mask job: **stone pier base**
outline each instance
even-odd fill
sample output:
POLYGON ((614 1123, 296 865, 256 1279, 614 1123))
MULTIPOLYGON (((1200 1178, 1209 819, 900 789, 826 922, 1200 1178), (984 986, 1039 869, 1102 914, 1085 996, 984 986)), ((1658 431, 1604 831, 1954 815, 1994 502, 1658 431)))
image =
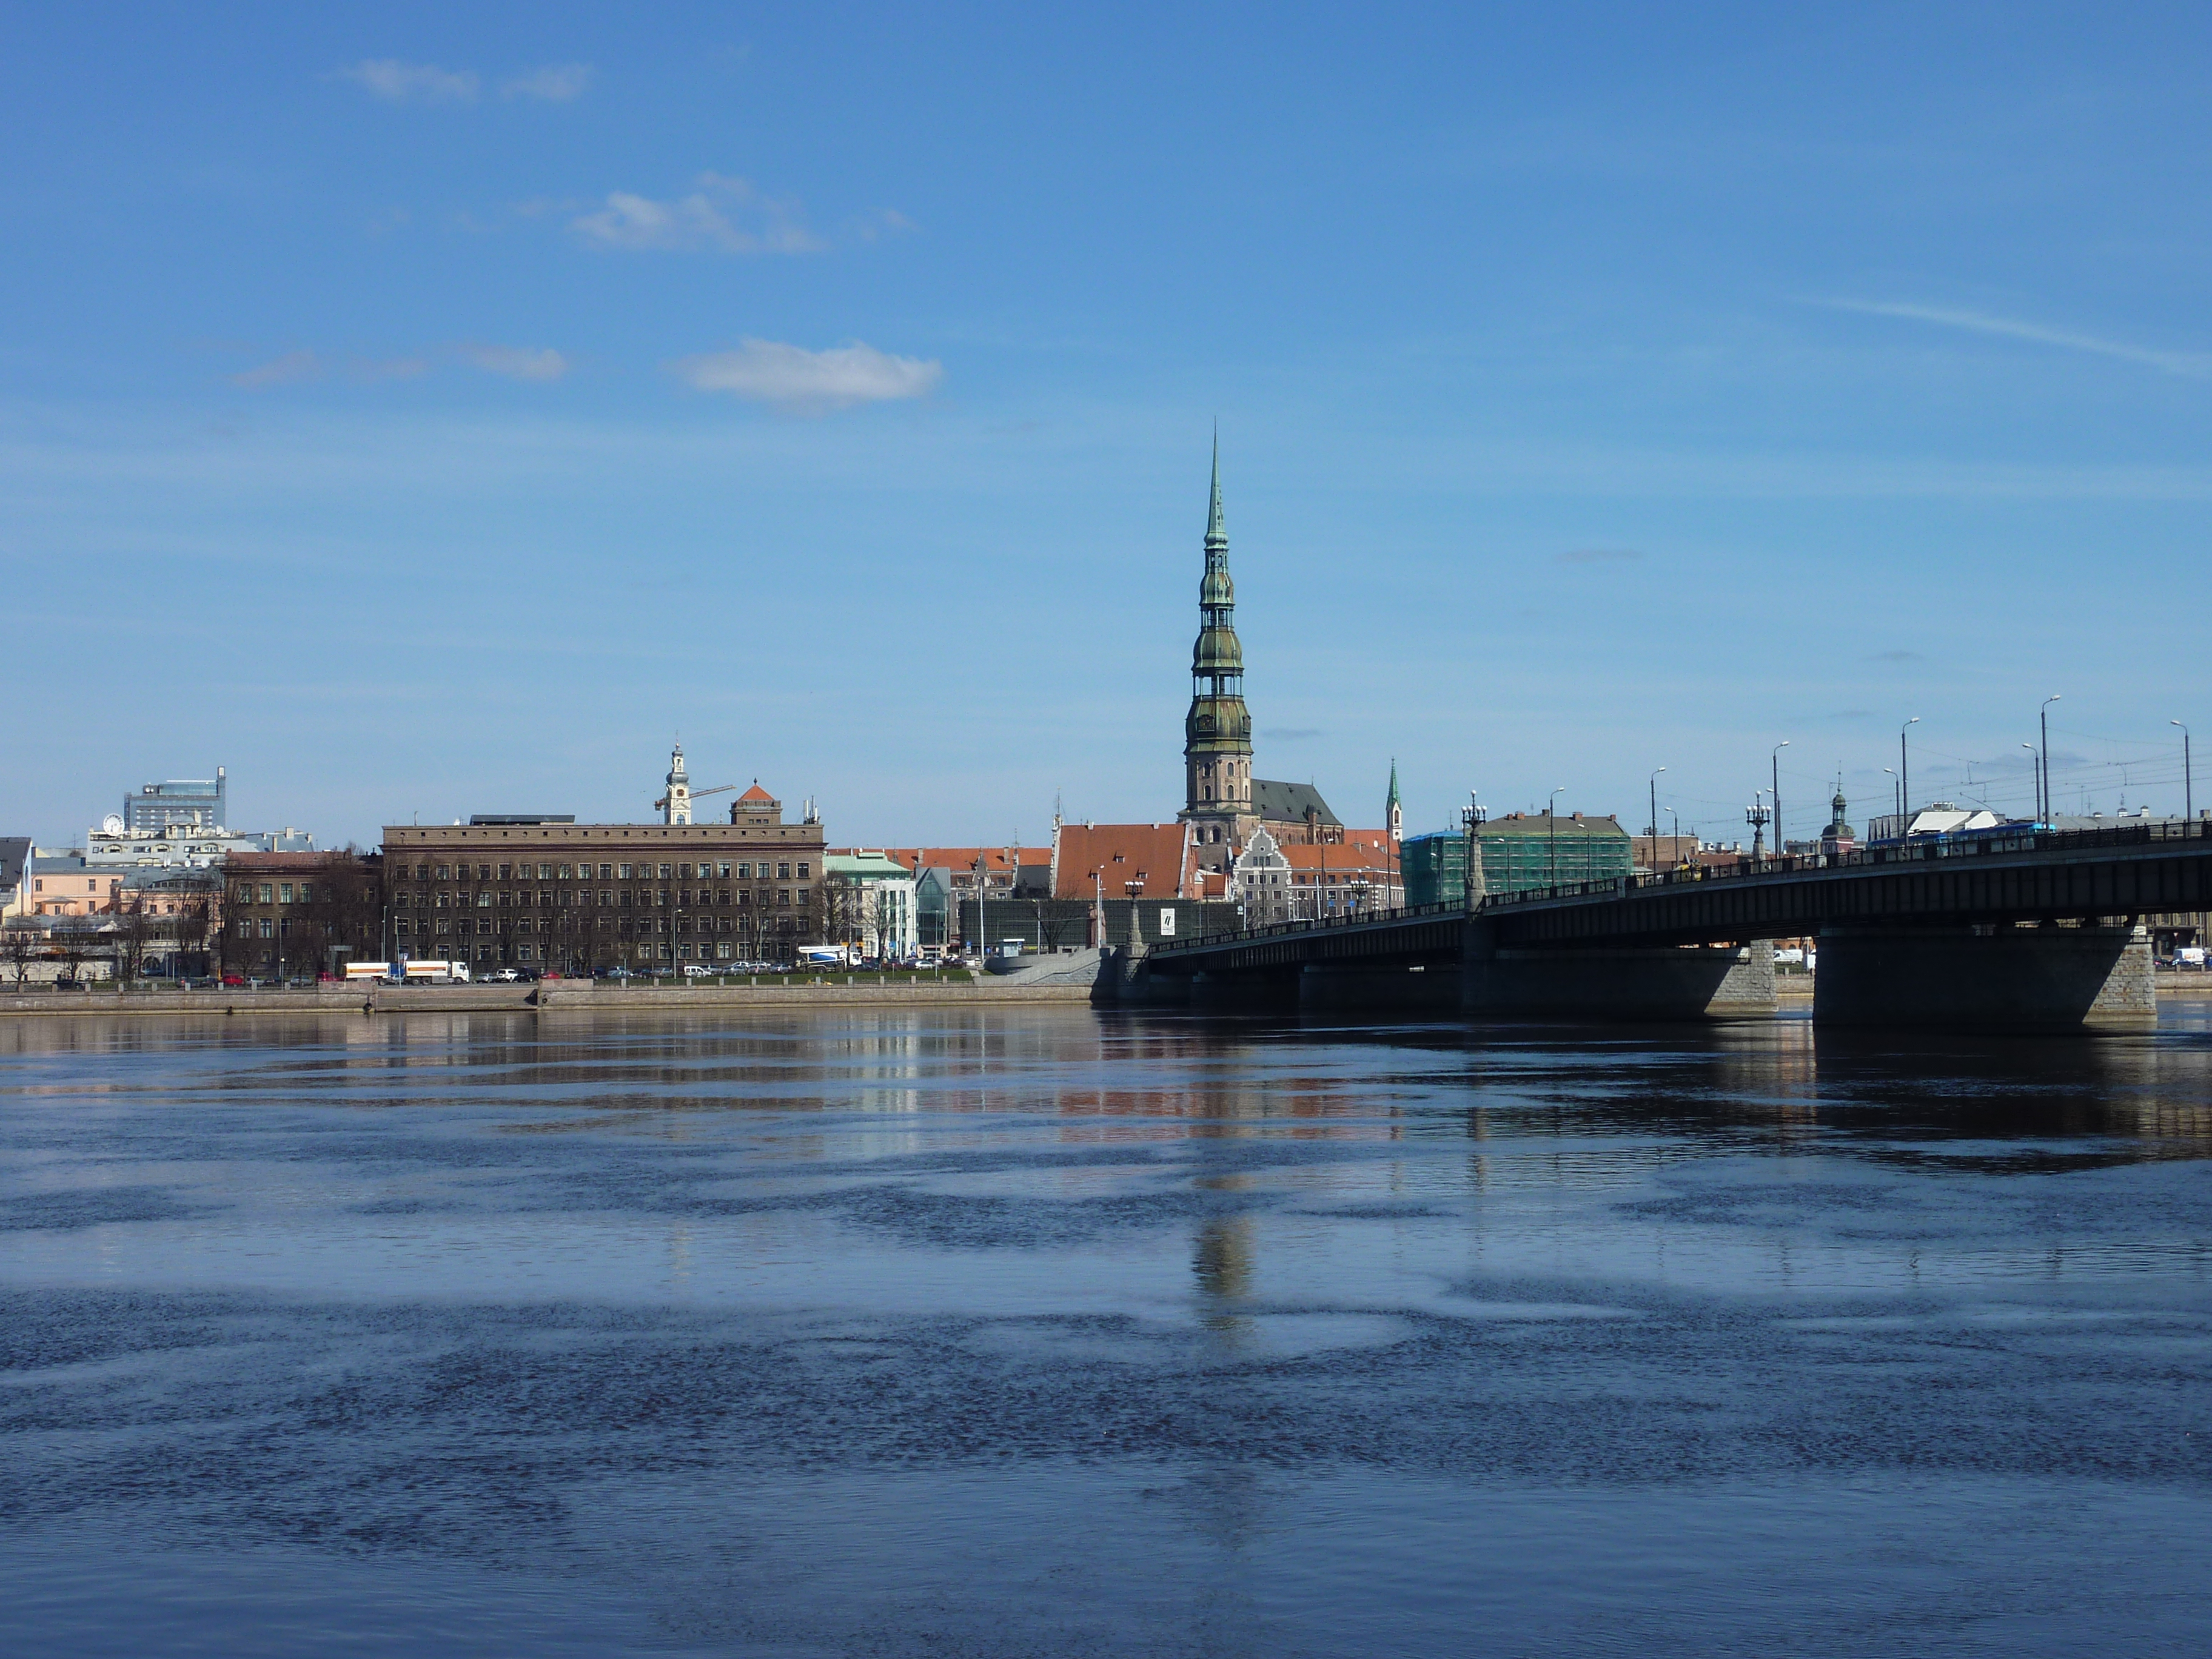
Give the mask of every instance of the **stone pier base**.
POLYGON ((1771 1017, 1778 1008, 1771 941, 1760 940, 1741 945, 1674 948, 1500 949, 1490 944, 1484 923, 1472 924, 1460 979, 1462 1006, 1469 1013, 1545 1016, 1609 1020, 1709 1020, 1771 1017))
POLYGON ((2156 1004, 2148 935, 2140 925, 2068 927, 2048 924, 2033 927, 1831 929, 1820 935, 1813 1007, 1816 1024, 1994 1028, 2028 1030, 2145 1028, 2155 1024, 2156 1004))

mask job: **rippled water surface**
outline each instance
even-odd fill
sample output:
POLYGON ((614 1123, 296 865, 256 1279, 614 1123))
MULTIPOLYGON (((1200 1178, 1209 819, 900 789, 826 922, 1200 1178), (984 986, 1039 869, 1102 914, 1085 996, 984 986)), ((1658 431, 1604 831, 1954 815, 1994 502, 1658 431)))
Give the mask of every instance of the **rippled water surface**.
POLYGON ((1215 1022, 1052 1008, 633 1017, 568 1013, 0 1023, 0 1607, 9 1653, 92 1655, 1146 1655, 2202 1654, 2212 1642, 2212 1028, 2183 1012, 2152 1036, 2043 1042, 1817 1037, 1806 1022, 1672 1031, 1215 1022))

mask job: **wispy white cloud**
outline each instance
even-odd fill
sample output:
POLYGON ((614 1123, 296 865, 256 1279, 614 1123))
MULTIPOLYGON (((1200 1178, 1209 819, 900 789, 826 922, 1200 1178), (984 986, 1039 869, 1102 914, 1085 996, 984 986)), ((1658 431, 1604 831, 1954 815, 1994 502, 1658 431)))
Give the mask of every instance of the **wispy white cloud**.
POLYGON ((478 94, 481 82, 474 70, 449 70, 435 64, 410 64, 397 59, 367 59, 337 71, 342 77, 356 82, 374 94, 390 101, 473 102, 478 94))
POLYGON ((303 349, 292 350, 266 362, 226 377, 232 385, 246 389, 258 389, 281 385, 295 384, 320 378, 324 369, 320 360, 313 351, 303 349))
POLYGON ((581 95, 590 85, 594 74, 592 65, 582 64, 543 66, 503 79, 499 90, 505 99, 527 98, 559 102, 569 101, 581 95))
POLYGON ((1972 311, 1905 303, 1830 300, 1820 302, 1835 309, 1918 322, 2006 337, 2100 356, 2153 368, 2168 374, 2197 377, 2212 375, 2212 353, 2164 350, 1972 311))
POLYGON ((889 355, 859 342, 817 352, 787 343, 747 338, 736 349, 684 358, 671 365, 672 371, 695 389, 727 393, 799 413, 817 414, 860 404, 921 398, 942 380, 942 363, 889 355))
POLYGON ((368 383, 418 379, 428 372, 431 365, 424 357, 416 356, 394 359, 350 358, 347 365, 348 374, 354 380, 368 383))
POLYGON ((802 253, 821 250, 824 245, 801 224, 792 204, 763 196, 747 179, 708 172, 701 176, 698 191, 665 202, 625 192, 611 193, 601 208, 573 219, 570 228, 587 242, 605 247, 671 250, 714 249, 732 252, 802 253))
POLYGON ((521 348, 470 343, 459 348, 460 356, 465 361, 483 370, 521 381, 544 383, 558 380, 567 374, 570 365, 564 355, 556 349, 521 348))

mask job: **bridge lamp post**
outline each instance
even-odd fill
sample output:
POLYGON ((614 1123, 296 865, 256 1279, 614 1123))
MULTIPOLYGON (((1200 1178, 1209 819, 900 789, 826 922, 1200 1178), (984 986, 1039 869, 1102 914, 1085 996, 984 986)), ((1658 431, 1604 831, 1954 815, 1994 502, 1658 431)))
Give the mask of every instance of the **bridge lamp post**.
POLYGON ((2185 747, 2185 818, 2193 821, 2193 782, 2191 757, 2191 736, 2189 729, 2184 722, 2175 720, 2169 722, 2184 732, 2185 747))
POLYGON ((1901 798, 1898 787, 1896 769, 1885 767, 1881 769, 1885 775, 1891 776, 1893 781, 1893 811, 1899 819, 1900 824, 1902 821, 1901 798))
MULTIPOLYGON (((1906 735, 1911 724, 1919 723, 1920 716, 1909 719, 1900 729, 1900 765, 1899 773, 1900 816, 1909 819, 1909 757, 1906 735)), ((1909 822, 1902 827, 1900 840, 1909 842, 1909 822)))
POLYGON ((1771 775, 1772 787, 1771 791, 1773 805, 1773 823, 1776 833, 1774 853, 1778 860, 1785 850, 1778 791, 1778 751, 1780 747, 1790 746, 1789 740, 1784 740, 1775 745, 1771 754, 1771 775))
POLYGON ((1547 886, 1556 887, 1556 854, 1557 844, 1556 824, 1556 798, 1567 786, 1560 786, 1554 788, 1547 798, 1547 815, 1548 836, 1547 886))
POLYGON ((1664 765, 1652 771, 1648 781, 1650 806, 1650 833, 1653 841, 1651 853, 1653 871, 1657 871, 1656 840, 1658 836, 1656 805, 1656 777, 1668 769, 1664 765))
POLYGON ((2039 822, 2047 823, 2052 815, 2053 807, 2048 749, 2047 709, 2050 704, 2062 699, 2059 694, 2053 694, 2045 700, 2039 711, 2041 744, 2042 799, 2039 813, 2039 822))
POLYGON ((2037 754, 2036 744, 2024 742, 2020 745, 2030 753, 2034 799, 2034 805, 2032 809, 2039 823, 2041 820, 2042 777, 2041 764, 2037 754))

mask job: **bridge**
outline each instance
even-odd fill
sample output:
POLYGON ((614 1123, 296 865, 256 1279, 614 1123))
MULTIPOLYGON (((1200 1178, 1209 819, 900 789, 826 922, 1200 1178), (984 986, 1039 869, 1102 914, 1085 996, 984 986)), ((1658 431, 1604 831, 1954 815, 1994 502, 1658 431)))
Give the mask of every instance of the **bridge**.
POLYGON ((1263 927, 1158 945, 1123 975, 1133 995, 1200 1001, 1271 1000, 1652 1017, 1758 1013, 1773 1009, 1772 939, 1805 936, 1818 939, 1815 1019, 1889 1023, 2127 1024, 2154 1012, 2148 950, 2138 923, 2145 914, 2212 909, 2212 823, 2200 821, 1946 837, 1837 854, 1741 860, 1734 869, 1683 871, 1535 890, 1464 906, 1442 905, 1263 927))

